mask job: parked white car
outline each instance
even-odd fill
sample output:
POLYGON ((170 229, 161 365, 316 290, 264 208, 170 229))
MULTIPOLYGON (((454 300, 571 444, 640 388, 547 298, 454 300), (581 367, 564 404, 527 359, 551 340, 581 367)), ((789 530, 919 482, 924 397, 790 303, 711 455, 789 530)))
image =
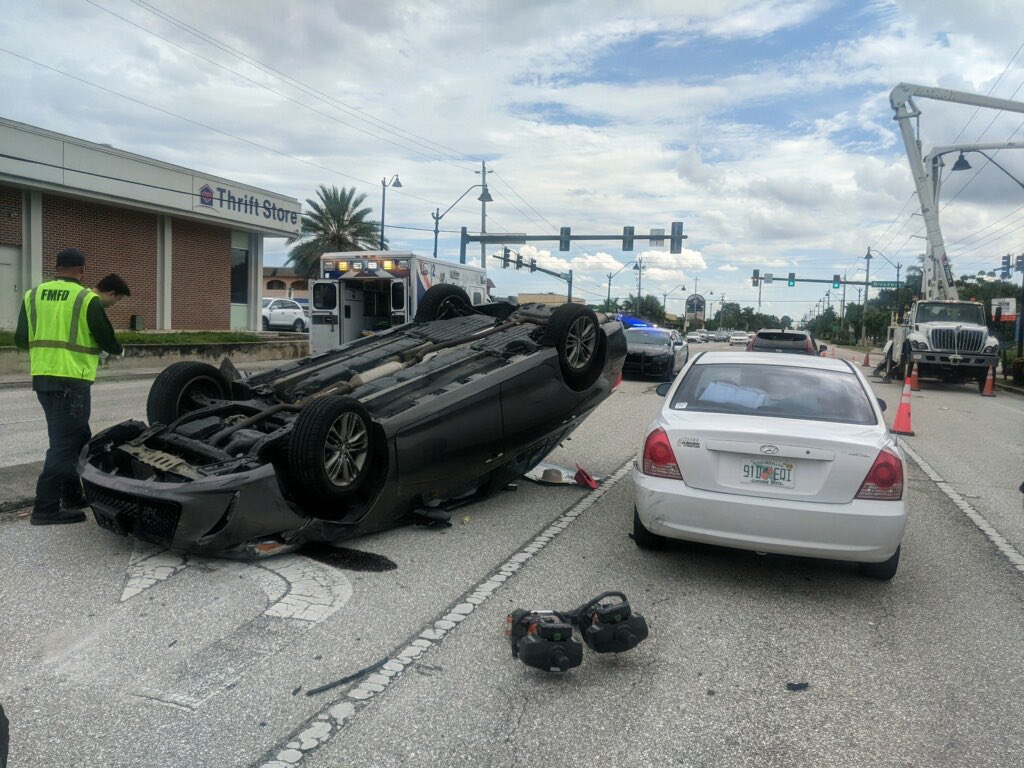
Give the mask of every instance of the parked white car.
POLYGON ((274 328, 287 329, 297 332, 302 332, 308 330, 308 317, 300 305, 291 299, 266 299, 261 300, 263 304, 262 313, 262 326, 264 330, 269 330, 274 328))
POLYGON ((658 387, 667 397, 658 417, 650 424, 634 469, 635 496, 634 539, 641 548, 656 548, 669 539, 682 539, 749 550, 857 562, 867 576, 890 580, 897 571, 907 514, 903 453, 884 421, 881 405, 857 366, 842 360, 819 357, 731 351, 714 351, 695 356, 673 383, 658 387))
POLYGON ((749 337, 746 332, 734 332, 728 337, 729 346, 731 347, 735 345, 741 345, 745 347, 748 343, 749 337))
POLYGON ((703 340, 700 334, 696 332, 691 332, 686 335, 685 339, 686 343, 703 343, 703 340))

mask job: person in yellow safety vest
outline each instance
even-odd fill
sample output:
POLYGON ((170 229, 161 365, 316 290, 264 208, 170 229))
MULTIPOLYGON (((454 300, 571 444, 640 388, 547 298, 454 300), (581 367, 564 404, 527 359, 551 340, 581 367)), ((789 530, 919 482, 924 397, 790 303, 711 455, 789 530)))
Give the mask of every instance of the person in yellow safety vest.
POLYGON ((124 354, 103 308, 114 304, 129 292, 123 281, 107 289, 108 296, 105 300, 81 284, 86 258, 78 249, 66 248, 57 253, 55 278, 39 285, 27 292, 19 316, 14 344, 29 351, 33 388, 46 416, 49 444, 43 469, 37 482, 35 504, 30 520, 33 525, 76 523, 85 520, 86 499, 78 472, 79 454, 90 438, 91 384, 95 379, 101 350, 112 356, 124 354))

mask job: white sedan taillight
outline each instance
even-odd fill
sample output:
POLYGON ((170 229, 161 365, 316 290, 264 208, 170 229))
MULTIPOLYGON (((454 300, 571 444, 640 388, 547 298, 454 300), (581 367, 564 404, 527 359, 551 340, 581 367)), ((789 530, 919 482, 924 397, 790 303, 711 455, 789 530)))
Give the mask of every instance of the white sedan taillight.
POLYGON ((681 480, 683 479, 677 462, 671 447, 671 443, 664 429, 659 427, 648 435, 645 442, 643 452, 643 473, 650 476, 681 480))
POLYGON ((873 500, 901 500, 903 488, 903 466, 899 457, 888 448, 883 447, 856 495, 856 499, 873 500))

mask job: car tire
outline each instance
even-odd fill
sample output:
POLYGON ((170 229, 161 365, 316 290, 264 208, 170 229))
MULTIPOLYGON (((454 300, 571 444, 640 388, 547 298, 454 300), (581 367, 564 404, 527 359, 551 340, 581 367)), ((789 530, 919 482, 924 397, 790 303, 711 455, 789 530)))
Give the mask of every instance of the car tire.
POLYGON ((900 559, 901 548, 899 545, 894 554, 888 559, 884 561, 875 563, 861 563, 858 565, 860 573, 865 576, 873 579, 882 580, 891 580, 897 572, 900 559))
POLYGON ((371 417, 365 407, 354 398, 339 396, 327 396, 316 400, 301 411, 294 424, 287 452, 288 473, 294 494, 310 504, 333 504, 346 499, 363 485, 371 472, 376 438, 371 417))
POLYGON ((292 330, 296 333, 302 333, 305 329, 305 325, 304 321, 300 319, 296 319, 292 326, 292 330))
POLYGON ((151 386, 147 401, 147 417, 150 423, 170 424, 185 414, 205 406, 204 399, 224 399, 229 396, 230 387, 218 369, 210 364, 196 361, 182 361, 170 365, 158 375, 151 386))
POLYGON ((421 322, 439 320, 468 315, 474 313, 471 301, 466 291, 457 286, 449 284, 440 284, 432 287, 425 292, 417 307, 414 321, 421 322))
POLYGON ((262 328, 265 332, 266 331, 270 329, 270 325, 269 321, 267 317, 263 317, 262 320, 262 328))
POLYGON ((587 307, 576 304, 564 304, 553 310, 544 332, 543 341, 545 345, 555 347, 558 354, 559 365, 566 383, 575 390, 582 390, 592 385, 597 379, 603 366, 607 342, 595 312, 587 307))
POLYGON ((632 537, 635 543, 640 549, 651 550, 655 550, 663 548, 667 541, 664 537, 658 535, 651 532, 645 528, 639 516, 638 511, 634 507, 633 524, 633 532, 632 537))

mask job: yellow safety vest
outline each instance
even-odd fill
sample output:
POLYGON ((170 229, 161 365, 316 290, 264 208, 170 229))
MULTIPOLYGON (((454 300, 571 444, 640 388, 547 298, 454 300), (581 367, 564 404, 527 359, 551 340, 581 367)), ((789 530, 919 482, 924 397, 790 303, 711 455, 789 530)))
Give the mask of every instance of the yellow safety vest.
POLYGON ((100 349, 87 323, 88 305, 99 297, 90 290, 72 281, 52 280, 41 284, 27 293, 25 299, 25 308, 29 323, 29 340, 31 376, 51 376, 90 381, 95 381, 100 349))

